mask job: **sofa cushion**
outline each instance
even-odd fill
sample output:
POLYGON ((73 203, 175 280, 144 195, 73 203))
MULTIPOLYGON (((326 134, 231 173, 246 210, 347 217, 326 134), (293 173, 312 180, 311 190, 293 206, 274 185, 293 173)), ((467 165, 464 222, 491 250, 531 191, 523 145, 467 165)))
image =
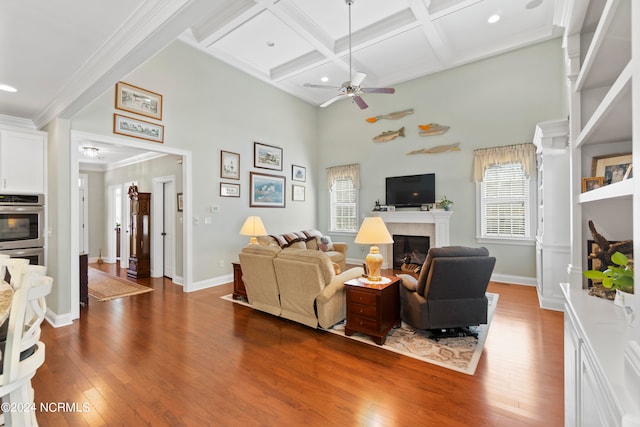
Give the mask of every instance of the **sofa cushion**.
POLYGON ((259 245, 248 245, 241 249, 243 253, 246 253, 259 255, 270 256, 275 257, 279 252, 280 254, 281 250, 278 246, 269 245, 271 246, 257 244, 259 245))
MULTIPOLYGON (((289 247, 298 242, 304 242, 305 238, 306 237, 302 237, 296 233, 286 233, 278 235, 271 235, 271 236, 279 246, 283 249, 289 247)), ((301 248, 306 248, 306 245, 302 246, 297 246, 301 248)))
POLYGON ((334 249, 332 241, 330 237, 328 236, 322 236, 319 238, 315 238, 318 239, 318 246, 320 250, 324 252, 333 251, 334 249))
POLYGON ((304 249, 286 248, 277 255, 279 259, 293 260, 303 262, 312 263, 320 266, 320 271, 323 277, 324 283, 329 283, 335 274, 331 259, 323 252, 315 250, 304 249))
POLYGON ((426 259, 420 272, 417 285, 417 292, 421 295, 425 295, 425 289, 427 280, 430 270, 430 266, 434 257, 459 257, 482 256, 488 256, 489 252, 487 248, 483 247, 476 248, 459 246, 448 246, 446 247, 432 248, 428 251, 426 259))

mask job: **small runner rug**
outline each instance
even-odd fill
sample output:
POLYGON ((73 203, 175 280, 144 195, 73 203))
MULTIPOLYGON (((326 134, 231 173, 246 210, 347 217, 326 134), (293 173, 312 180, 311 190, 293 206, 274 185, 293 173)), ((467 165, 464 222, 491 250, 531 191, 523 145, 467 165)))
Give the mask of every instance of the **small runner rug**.
MULTIPOLYGON (((477 366, 483 351, 483 347, 493 318, 499 295, 494 293, 486 293, 489 302, 488 311, 488 324, 470 328, 478 333, 478 339, 471 337, 463 337, 443 338, 438 341, 431 339, 428 331, 414 329, 403 322, 401 327, 392 329, 387 336, 385 343, 381 346, 377 344, 367 335, 356 333, 348 337, 344 333, 345 322, 342 322, 325 331, 347 338, 410 357, 469 375, 474 375, 477 366)), ((224 295, 223 299, 251 307, 246 301, 232 299, 231 295, 224 295)))
POLYGON ((122 278, 110 275, 94 268, 88 267, 88 294, 99 301, 106 301, 144 293, 153 291, 154 289, 146 286, 140 285, 122 278))

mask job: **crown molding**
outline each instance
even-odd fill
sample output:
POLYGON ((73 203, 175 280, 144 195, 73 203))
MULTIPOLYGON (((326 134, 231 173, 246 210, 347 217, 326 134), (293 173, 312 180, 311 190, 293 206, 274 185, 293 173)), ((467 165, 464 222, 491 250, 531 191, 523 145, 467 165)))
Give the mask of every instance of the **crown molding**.
POLYGON ((29 119, 12 116, 4 115, 0 114, 0 124, 22 128, 37 129, 37 128, 33 121, 29 119))

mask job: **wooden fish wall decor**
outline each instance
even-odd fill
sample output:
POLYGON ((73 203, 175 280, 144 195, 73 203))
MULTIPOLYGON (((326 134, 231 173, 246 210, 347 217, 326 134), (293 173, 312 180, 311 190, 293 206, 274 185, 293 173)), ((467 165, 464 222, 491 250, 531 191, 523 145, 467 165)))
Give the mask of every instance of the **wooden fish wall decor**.
POLYGON ((436 123, 432 123, 425 125, 418 125, 420 130, 419 135, 422 136, 429 136, 440 135, 445 133, 449 130, 450 126, 442 126, 436 123))
POLYGON ((430 148, 425 148, 408 152, 407 155, 424 154, 435 154, 447 152, 452 151, 460 151, 459 143, 454 143, 456 144, 444 145, 437 146, 430 148))
POLYGON ((392 120, 396 120, 404 117, 415 112, 414 111, 413 109, 407 109, 405 110, 384 115, 379 115, 375 117, 371 117, 366 119, 366 121, 370 123, 374 123, 378 121, 383 119, 392 120))
POLYGON ((386 131, 380 134, 373 138, 374 143, 375 142, 387 142, 396 139, 398 136, 405 137, 404 130, 406 129, 403 127, 396 131, 386 131))

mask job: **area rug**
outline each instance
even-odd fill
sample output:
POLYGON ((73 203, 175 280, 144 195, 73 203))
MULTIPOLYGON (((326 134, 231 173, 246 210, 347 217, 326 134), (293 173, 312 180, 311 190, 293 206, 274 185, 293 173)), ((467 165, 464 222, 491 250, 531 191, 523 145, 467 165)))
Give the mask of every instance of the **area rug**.
MULTIPOLYGON (((347 338, 355 340, 385 350, 390 351, 453 370, 469 375, 474 375, 477 366, 483 351, 483 347, 494 315, 499 295, 494 293, 486 293, 488 300, 488 319, 487 324, 469 328, 478 333, 478 338, 466 337, 443 338, 438 341, 431 339, 428 331, 414 329, 404 323, 398 328, 392 329, 387 336, 385 343, 381 346, 377 344, 367 335, 356 333, 348 337, 344 333, 345 322, 340 323, 325 331, 347 338)), ((246 301, 233 299, 230 293, 221 298, 241 305, 250 306, 246 301)))
POLYGON ((99 301, 106 301, 144 293, 153 291, 154 289, 114 276, 108 274, 94 268, 89 267, 88 270, 88 294, 99 301))

